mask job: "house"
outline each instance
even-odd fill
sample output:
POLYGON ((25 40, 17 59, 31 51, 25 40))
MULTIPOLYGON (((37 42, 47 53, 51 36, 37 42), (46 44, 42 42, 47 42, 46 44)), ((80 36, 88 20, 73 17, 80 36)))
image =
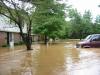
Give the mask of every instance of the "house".
MULTIPOLYGON (((16 24, 10 22, 10 20, 4 16, 0 16, 0 46, 9 45, 9 44, 18 43, 22 41, 22 39, 19 33, 20 33, 20 31, 16 24)), ((26 33, 27 33, 27 28, 26 24, 23 28, 23 32, 26 33)))

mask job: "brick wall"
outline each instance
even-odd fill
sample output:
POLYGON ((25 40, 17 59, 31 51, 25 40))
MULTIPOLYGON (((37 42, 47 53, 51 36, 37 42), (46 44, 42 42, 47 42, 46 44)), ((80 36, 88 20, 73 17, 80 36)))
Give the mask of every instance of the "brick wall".
MULTIPOLYGON (((4 45, 7 45, 7 33, 5 32, 0 32, 0 47, 4 45)), ((14 33, 14 42, 17 43, 21 42, 22 41, 19 33, 14 33)))
POLYGON ((14 42, 17 43, 21 42, 22 41, 21 37, 19 33, 14 33, 14 42))
POLYGON ((0 32, 0 46, 5 45, 7 40, 7 34, 4 32, 0 32))

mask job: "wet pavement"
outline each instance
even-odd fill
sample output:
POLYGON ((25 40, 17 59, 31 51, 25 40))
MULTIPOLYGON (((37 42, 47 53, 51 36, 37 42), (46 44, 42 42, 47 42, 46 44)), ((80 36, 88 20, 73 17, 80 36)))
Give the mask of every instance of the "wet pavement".
POLYGON ((14 49, 16 50, 11 50, 7 48, 0 48, 0 75, 100 75, 100 48, 75 48, 75 43, 72 43, 70 40, 69 42, 56 44, 49 44, 45 46, 46 45, 40 44, 33 44, 34 50, 30 51, 26 51, 24 46, 18 46, 14 49))

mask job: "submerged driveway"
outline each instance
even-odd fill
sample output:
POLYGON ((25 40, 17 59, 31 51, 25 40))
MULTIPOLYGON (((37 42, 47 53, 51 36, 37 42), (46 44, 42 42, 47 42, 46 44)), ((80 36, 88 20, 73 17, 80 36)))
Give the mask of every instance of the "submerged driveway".
POLYGON ((100 75, 100 48, 75 48, 75 43, 68 41, 70 42, 55 44, 50 44, 46 46, 42 44, 38 44, 34 45, 34 47, 35 49, 31 51, 27 51, 23 49, 25 47, 20 46, 17 48, 16 46, 15 50, 9 50, 2 48, 0 50, 0 75, 100 75), (21 49, 19 48, 22 47, 21 49))

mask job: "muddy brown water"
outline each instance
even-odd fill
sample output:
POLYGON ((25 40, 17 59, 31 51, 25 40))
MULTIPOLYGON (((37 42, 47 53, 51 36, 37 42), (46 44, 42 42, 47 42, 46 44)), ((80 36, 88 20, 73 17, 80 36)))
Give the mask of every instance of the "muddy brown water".
POLYGON ((100 48, 75 48, 75 42, 69 41, 69 42, 54 44, 42 45, 44 44, 35 44, 33 45, 34 49, 35 50, 29 51, 24 50, 25 47, 23 46, 18 46, 11 50, 7 48, 0 48, 0 75, 100 75, 100 48))

